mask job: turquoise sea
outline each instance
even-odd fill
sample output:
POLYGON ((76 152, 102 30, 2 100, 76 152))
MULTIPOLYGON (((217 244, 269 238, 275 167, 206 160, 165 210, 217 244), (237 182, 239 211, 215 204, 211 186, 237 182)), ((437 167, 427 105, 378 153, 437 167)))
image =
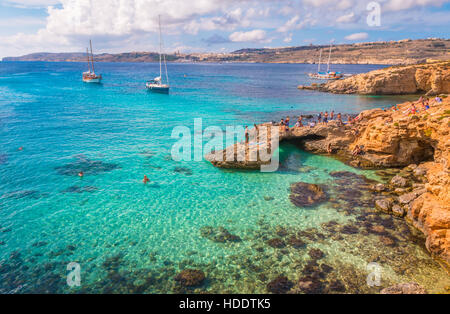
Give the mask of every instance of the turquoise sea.
MULTIPOLYGON (((449 277, 429 255, 423 245, 424 239, 403 221, 375 213, 369 191, 360 192, 361 177, 349 176, 342 183, 329 173, 335 171, 349 171, 376 180, 383 180, 373 171, 359 171, 329 157, 311 155, 287 144, 281 147, 282 161, 280 169, 274 173, 220 170, 205 161, 177 162, 170 158, 171 147, 177 141, 171 138, 172 128, 182 125, 193 128, 194 118, 203 118, 203 127, 254 124, 283 117, 329 110, 345 113, 354 113, 371 108, 387 106, 407 100, 412 97, 369 97, 326 94, 297 90, 296 85, 309 83, 306 73, 316 70, 314 65, 249 64, 168 64, 171 87, 170 95, 151 94, 144 89, 145 81, 157 75, 159 65, 147 63, 97 63, 96 68, 104 77, 102 85, 91 85, 81 82, 81 73, 87 66, 81 63, 0 62, 0 293, 56 292, 61 293, 173 293, 177 292, 248 293, 266 293, 268 283, 279 276, 285 276, 294 283, 315 269, 330 266, 326 271, 315 271, 316 292, 357 293, 374 292, 396 283, 416 281, 432 292, 442 292, 450 283, 449 277), (329 187, 330 200, 314 208, 298 208, 289 201, 289 185, 299 181, 324 184, 329 187), (207 280, 198 288, 183 288, 173 279, 179 271, 190 268, 203 270, 207 280), (81 287, 70 287, 66 284, 67 266, 71 262, 80 263, 81 287), (380 286, 369 287, 366 282, 369 262, 377 262, 382 270, 380 286), (241 241, 218 241, 213 234, 224 232, 223 227, 241 241), (287 245, 275 249, 266 243, 273 238, 281 239, 287 245), (299 248, 288 244, 292 237, 300 238, 306 244, 299 248), (320 249, 324 257, 312 258, 308 252, 314 248, 320 249), (384 225, 385 231, 371 232, 374 225, 384 225), (150 184, 142 184, 144 174, 150 178, 150 184), (381 237, 392 239, 391 243, 380 242, 381 237), (81 169, 86 174, 81 179, 77 174, 81 169)), ((332 69, 353 74, 382 67, 374 65, 336 65, 332 69)))

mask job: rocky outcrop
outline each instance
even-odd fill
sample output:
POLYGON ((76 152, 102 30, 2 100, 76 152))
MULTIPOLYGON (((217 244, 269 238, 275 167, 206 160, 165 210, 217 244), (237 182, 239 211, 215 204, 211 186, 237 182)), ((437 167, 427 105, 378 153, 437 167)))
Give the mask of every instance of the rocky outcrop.
MULTIPOLYGON (((404 217, 426 235, 426 247, 437 260, 446 268, 450 270, 450 98, 445 97, 441 103, 431 101, 431 108, 426 110, 417 105, 418 112, 413 115, 407 113, 413 104, 407 103, 398 105, 396 110, 388 110, 376 109, 363 111, 352 124, 342 125, 336 121, 311 127, 294 128, 289 133, 283 132, 280 136, 280 141, 291 141, 307 151, 334 156, 354 167, 365 168, 380 168, 407 167, 401 171, 396 171, 387 185, 374 184, 372 190, 387 196, 375 200, 375 205, 378 209, 399 217, 404 217), (356 146, 362 147, 362 153, 353 156, 352 152, 356 146)), ((326 191, 297 183, 292 189, 291 201, 298 206, 310 206, 326 200, 326 191)), ((215 162, 210 156, 212 164, 218 167, 256 169, 264 163, 260 161, 246 162, 249 144, 238 143, 245 153, 239 161, 232 158, 225 162, 215 162)), ((259 143, 271 148, 270 143, 259 143)), ((226 155, 225 150, 215 154, 226 155)), ((333 176, 339 177, 341 173, 334 173, 333 176)), ((389 173, 387 169, 383 172, 389 173)))
POLYGON ((299 86, 299 89, 308 89, 341 94, 381 95, 415 94, 420 93, 426 93, 429 95, 446 94, 450 93, 450 62, 438 62, 436 63, 390 67, 361 74, 340 80, 332 81, 322 84, 317 84, 309 86, 299 86))

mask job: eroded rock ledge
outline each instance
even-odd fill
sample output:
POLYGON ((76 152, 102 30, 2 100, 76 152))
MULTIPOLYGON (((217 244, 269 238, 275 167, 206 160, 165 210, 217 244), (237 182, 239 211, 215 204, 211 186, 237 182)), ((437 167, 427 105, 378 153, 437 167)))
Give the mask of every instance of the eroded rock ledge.
MULTIPOLYGON (((353 167, 364 168, 381 168, 404 167, 414 164, 416 168, 411 170, 415 176, 421 178, 423 186, 410 187, 401 192, 397 203, 404 205, 401 210, 393 207, 394 203, 381 205, 387 207, 390 212, 399 216, 403 216, 426 235, 426 247, 437 260, 450 271, 450 134, 450 99, 445 97, 441 103, 433 102, 429 110, 422 110, 414 115, 408 115, 407 110, 411 107, 411 103, 399 104, 396 111, 376 109, 360 112, 356 123, 341 125, 336 121, 311 127, 293 129, 288 133, 280 133, 280 142, 291 141, 307 151, 320 154, 328 154, 328 148, 332 148, 330 155, 339 158, 353 167), (356 145, 363 146, 363 154, 353 157, 352 152, 356 145)), ((258 157, 257 161, 248 161, 249 148, 256 143, 235 143, 236 152, 241 146, 242 160, 238 161, 238 153, 225 161, 215 161, 214 157, 218 155, 226 156, 226 150, 205 156, 214 166, 224 168, 258 169, 264 163, 258 157)), ((400 176, 390 183, 400 189, 402 184, 406 184, 400 176)), ((259 140, 259 145, 271 149, 271 144, 259 140)), ((259 135, 265 131, 267 124, 259 126, 259 135)))
POLYGON ((298 85, 299 89, 315 90, 340 94, 382 95, 414 94, 421 93, 426 93, 429 95, 446 94, 450 93, 450 62, 439 62, 435 63, 403 66, 394 66, 357 75, 345 79, 319 84, 313 84, 309 86, 298 85))

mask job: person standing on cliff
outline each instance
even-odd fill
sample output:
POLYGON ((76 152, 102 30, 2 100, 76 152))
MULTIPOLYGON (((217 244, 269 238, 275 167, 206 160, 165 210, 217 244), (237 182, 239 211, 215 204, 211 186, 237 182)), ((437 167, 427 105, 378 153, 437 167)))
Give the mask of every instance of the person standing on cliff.
POLYGON ((323 112, 320 112, 318 115, 318 124, 320 124, 322 119, 323 112))
POLYGON ((334 118, 334 110, 332 110, 330 114, 330 120, 333 120, 334 118))
POLYGON ((249 142, 249 137, 248 126, 245 126, 245 143, 248 144, 249 142))

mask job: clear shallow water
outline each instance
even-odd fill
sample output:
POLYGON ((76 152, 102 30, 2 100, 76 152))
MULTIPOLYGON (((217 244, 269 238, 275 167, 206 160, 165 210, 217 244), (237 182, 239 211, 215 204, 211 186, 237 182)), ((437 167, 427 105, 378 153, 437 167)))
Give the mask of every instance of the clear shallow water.
MULTIPOLYGON (((430 258, 417 238, 402 221, 384 217, 395 240, 395 246, 380 246, 379 236, 361 228, 359 232, 338 237, 339 232, 327 230, 321 225, 332 220, 342 224, 358 224, 357 217, 371 212, 371 204, 358 201, 362 196, 353 197, 354 202, 327 202, 315 208, 296 208, 289 200, 289 184, 300 181, 326 184, 335 200, 340 198, 335 179, 328 173, 332 171, 349 171, 380 180, 373 172, 356 170, 330 158, 308 154, 288 145, 283 146, 283 165, 277 173, 227 171, 216 169, 206 162, 175 162, 168 158, 172 144, 171 131, 174 126, 183 125, 193 128, 193 118, 202 118, 204 127, 257 123, 296 114, 330 110, 346 113, 355 113, 365 109, 393 105, 409 97, 366 97, 324 94, 297 90, 295 86, 308 82, 307 73, 315 69, 314 65, 238 64, 169 64, 172 91, 169 96, 148 93, 143 87, 146 80, 157 75, 158 64, 98 64, 96 69, 103 74, 104 83, 99 86, 83 84, 79 78, 86 65, 75 63, 0 63, 0 228, 1 292, 180 292, 173 278, 178 271, 187 268, 203 269, 208 280, 198 291, 246 293, 266 292, 267 283, 280 274, 295 282, 302 276, 309 261, 308 249, 320 248, 326 256, 317 263, 330 265, 335 269, 323 281, 328 288, 327 282, 338 280, 344 284, 346 292, 376 292, 381 288, 368 288, 365 283, 367 262, 378 261, 383 268, 383 285, 407 281, 417 281, 436 293, 449 283, 448 277, 430 258), (275 249, 267 245, 267 240, 279 236, 280 227, 287 230, 284 238, 302 231, 307 247, 275 249), (201 236, 204 226, 223 227, 241 238, 242 242, 218 243, 201 236), (66 264, 72 261, 79 262, 82 273, 82 287, 73 290, 65 284, 66 264), (141 181, 145 173, 152 183, 144 186, 141 181), (85 178, 75 176, 79 169, 85 169, 85 178)), ((348 73, 366 72, 378 66, 335 66, 348 73)))

